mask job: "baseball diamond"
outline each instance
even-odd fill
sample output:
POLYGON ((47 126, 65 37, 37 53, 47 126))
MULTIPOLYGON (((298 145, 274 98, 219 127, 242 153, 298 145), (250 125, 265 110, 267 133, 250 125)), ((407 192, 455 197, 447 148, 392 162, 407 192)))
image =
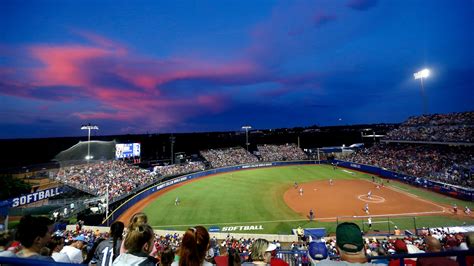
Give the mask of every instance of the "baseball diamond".
MULTIPOLYGON (((321 225, 331 228, 327 223, 334 223, 339 215, 357 217, 365 215, 363 208, 365 203, 369 202, 371 217, 386 217, 441 216, 453 219, 449 210, 449 205, 435 201, 431 198, 417 195, 397 188, 400 184, 394 181, 380 189, 375 189, 376 184, 372 182, 371 176, 360 172, 348 172, 343 168, 335 169, 326 165, 300 165, 297 166, 271 167, 236 171, 208 176, 169 187, 162 191, 158 191, 137 203, 120 216, 119 220, 127 221, 132 214, 138 211, 143 211, 151 217, 150 223, 154 228, 163 229, 181 230, 198 223, 206 226, 223 228, 231 226, 239 226, 251 233, 276 233, 287 234, 291 229, 302 225, 315 227, 321 225), (374 193, 371 200, 360 196, 372 189, 374 193), (301 196, 294 186, 295 182, 306 192, 301 196), (308 213, 311 207, 314 211, 314 221, 309 221, 308 213), (177 196, 182 203, 178 206, 173 203, 177 196), (334 179, 333 186, 328 181, 330 175, 334 179)), ((434 197, 443 198, 443 196, 433 193, 434 197)), ((412 230, 413 224, 405 225, 412 230)), ((401 221, 399 227, 405 226, 401 221)))

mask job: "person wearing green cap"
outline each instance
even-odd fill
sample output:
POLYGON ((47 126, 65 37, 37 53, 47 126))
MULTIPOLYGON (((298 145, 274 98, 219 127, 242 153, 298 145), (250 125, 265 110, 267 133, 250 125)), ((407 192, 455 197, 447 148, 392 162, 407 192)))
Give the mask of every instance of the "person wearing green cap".
POLYGON ((320 266, 345 265, 387 265, 383 264, 370 263, 367 258, 364 243, 362 236, 362 233, 359 226, 354 223, 345 222, 338 225, 336 231, 336 247, 340 256, 341 261, 322 260, 316 265, 320 266))

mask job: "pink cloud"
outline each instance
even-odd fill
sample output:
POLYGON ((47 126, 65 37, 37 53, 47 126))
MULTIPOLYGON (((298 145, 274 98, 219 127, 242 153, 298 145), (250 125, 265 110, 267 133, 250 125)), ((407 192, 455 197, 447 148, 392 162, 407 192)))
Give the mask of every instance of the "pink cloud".
POLYGON ((72 115, 77 117, 82 120, 116 120, 118 121, 129 120, 131 117, 123 113, 117 113, 97 112, 76 112, 72 113, 72 115))
MULTIPOLYGON (((172 57, 164 59, 149 58, 132 53, 124 46, 94 33, 78 31, 76 33, 88 40, 89 44, 32 45, 27 48, 31 57, 22 60, 33 59, 35 64, 29 64, 21 68, 13 68, 9 67, 0 69, 0 93, 31 99, 56 101, 55 109, 63 108, 69 110, 66 114, 83 121, 100 120, 121 121, 129 123, 139 123, 141 127, 154 129, 184 122, 192 117, 208 113, 218 113, 229 107, 233 102, 223 87, 244 84, 253 84, 267 78, 260 65, 253 61, 245 58, 220 62, 191 58, 172 57), (190 81, 188 94, 185 88, 175 88, 181 90, 178 97, 173 94, 175 81, 190 81), (192 88, 194 81, 212 84, 213 88, 192 88), (80 110, 75 106, 88 106, 88 111, 80 110), (10 90, 12 84, 18 89, 10 90)), ((43 104, 39 110, 53 112, 43 104)))
POLYGON ((104 57, 111 54, 113 52, 100 48, 75 45, 71 46, 35 46, 30 49, 33 57, 40 61, 45 66, 33 70, 34 85, 39 86, 53 86, 57 85, 70 86, 83 86, 88 85, 87 77, 83 72, 82 68, 86 66, 88 61, 98 58, 104 57))

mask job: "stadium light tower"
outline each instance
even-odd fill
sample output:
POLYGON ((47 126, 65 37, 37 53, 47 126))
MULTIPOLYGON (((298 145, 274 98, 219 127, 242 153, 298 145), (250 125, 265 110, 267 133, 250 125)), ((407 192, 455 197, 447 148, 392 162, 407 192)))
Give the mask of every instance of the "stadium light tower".
POLYGON ((88 149, 87 156, 84 158, 88 161, 94 157, 90 155, 90 136, 91 130, 97 130, 99 129, 97 125, 93 125, 89 123, 89 124, 81 126, 81 130, 88 130, 88 149))
POLYGON ((243 126, 242 125, 242 129, 245 129, 246 133, 246 143, 247 153, 249 149, 249 143, 250 145, 248 138, 248 130, 252 128, 251 126, 247 125, 243 126))
POLYGON ((424 84, 423 79, 426 79, 430 74, 430 70, 425 68, 426 69, 421 70, 421 71, 414 73, 414 76, 415 80, 418 79, 420 79, 421 85, 421 90, 423 101, 423 114, 427 114, 428 109, 427 104, 426 93, 425 95, 424 84))

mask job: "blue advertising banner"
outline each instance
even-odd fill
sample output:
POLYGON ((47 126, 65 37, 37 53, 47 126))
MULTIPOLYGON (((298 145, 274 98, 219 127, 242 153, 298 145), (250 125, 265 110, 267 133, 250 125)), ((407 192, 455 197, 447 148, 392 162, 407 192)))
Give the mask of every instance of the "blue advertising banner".
POLYGON ((56 196, 62 193, 63 193, 63 187, 56 187, 48 189, 37 191, 36 192, 24 195, 10 199, 7 201, 11 202, 11 207, 14 208, 20 206, 26 205, 52 197, 56 196))

